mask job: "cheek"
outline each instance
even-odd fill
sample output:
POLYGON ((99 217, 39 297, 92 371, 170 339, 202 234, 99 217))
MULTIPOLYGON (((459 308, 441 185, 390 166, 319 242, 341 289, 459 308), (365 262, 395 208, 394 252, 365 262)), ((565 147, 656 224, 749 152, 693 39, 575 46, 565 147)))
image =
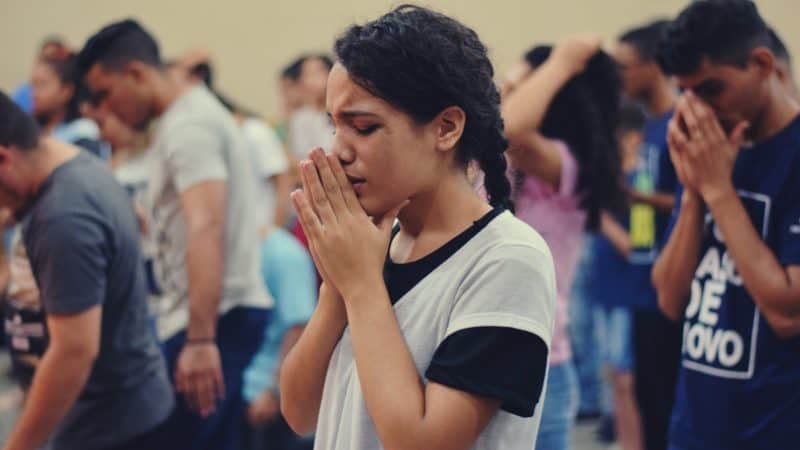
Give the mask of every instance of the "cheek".
POLYGON ((130 124, 135 118, 136 105, 131 92, 126 89, 119 89, 109 92, 108 103, 109 107, 112 112, 124 121, 130 124))
POLYGON ((371 184, 382 187, 393 182, 393 172, 392 168, 396 166, 394 154, 395 152, 394 146, 391 140, 378 136, 366 139, 362 138, 361 142, 356 142, 353 146, 357 161, 361 167, 358 168, 359 172, 363 171, 362 175, 369 180, 371 184))
POLYGON ((37 106, 43 106, 47 104, 51 103, 54 96, 55 90, 52 85, 47 84, 43 84, 34 89, 33 94, 34 100, 37 104, 37 106))
POLYGON ((407 166, 408 162, 402 155, 402 147, 388 139, 377 138, 352 147, 356 154, 356 161, 353 170, 367 179, 368 188, 359 197, 361 205, 369 215, 381 215, 410 195, 409 189, 413 181, 407 166))
POLYGON ((749 102, 748 98, 753 92, 748 93, 745 89, 741 91, 737 89, 738 90, 730 90, 718 96, 711 104, 718 113, 719 115, 728 120, 734 120, 744 115, 748 115, 748 106, 749 102))

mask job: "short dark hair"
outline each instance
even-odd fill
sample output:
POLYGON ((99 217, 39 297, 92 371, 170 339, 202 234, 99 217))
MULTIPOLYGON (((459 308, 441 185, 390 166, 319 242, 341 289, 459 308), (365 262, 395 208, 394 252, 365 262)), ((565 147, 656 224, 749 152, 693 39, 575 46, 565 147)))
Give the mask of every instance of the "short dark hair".
POLYGON ((34 149, 38 146, 40 134, 40 129, 34 120, 27 114, 2 91, 0 91, 0 145, 7 146, 12 146, 24 150, 30 150, 34 149))
POLYGON ((663 70, 669 74, 685 75, 696 71, 705 56, 713 63, 743 67, 753 49, 759 46, 770 46, 768 27, 760 15, 755 4, 749 0, 702 0, 694 2, 680 13, 678 17, 667 26, 666 33, 660 45, 658 60, 663 70))
POLYGON ((353 25, 336 40, 334 49, 339 61, 355 83, 409 115, 418 124, 430 123, 445 108, 457 106, 463 109, 467 119, 456 152, 456 160, 465 168, 472 159, 478 162, 485 175, 484 183, 492 206, 513 209, 511 198, 511 186, 506 174, 507 165, 504 153, 507 146, 500 113, 499 94, 493 80, 494 70, 486 49, 475 31, 452 18, 425 8, 411 5, 402 5, 381 17, 363 25, 353 25))
POLYGON ((298 81, 301 75, 302 67, 304 63, 308 57, 307 55, 302 55, 294 60, 281 71, 281 77, 289 79, 293 81, 298 81))
POLYGON ((658 20, 648 24, 631 29, 625 32, 619 37, 619 41, 630 45, 635 49, 640 59, 644 62, 655 62, 658 54, 659 45, 669 23, 669 20, 658 20))
POLYGON ((777 33, 774 28, 770 27, 769 26, 768 31, 770 39, 770 43, 769 48, 778 59, 782 59, 791 65, 791 57, 786 46, 780 37, 777 33))
POLYGON ((120 69, 130 61, 139 61, 155 67, 162 67, 158 45, 153 36, 134 20, 128 19, 107 25, 87 40, 78 57, 78 67, 83 75, 96 63, 100 63, 105 69, 114 70, 120 69))

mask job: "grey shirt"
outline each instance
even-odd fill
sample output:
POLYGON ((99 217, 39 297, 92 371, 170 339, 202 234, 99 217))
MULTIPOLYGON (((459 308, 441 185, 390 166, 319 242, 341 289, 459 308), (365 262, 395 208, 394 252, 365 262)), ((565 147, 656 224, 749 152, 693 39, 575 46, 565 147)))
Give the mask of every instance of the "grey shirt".
POLYGON ((148 206, 152 212, 151 237, 155 250, 154 267, 157 280, 162 292, 153 303, 158 320, 158 336, 164 341, 187 327, 189 312, 189 282, 186 269, 187 233, 181 202, 181 194, 192 187, 210 181, 224 181, 226 189, 225 214, 223 292, 219 308, 220 315, 238 306, 269 308, 272 304, 260 276, 260 242, 256 213, 256 184, 251 165, 251 154, 241 130, 231 115, 205 86, 195 86, 186 92, 171 105, 159 120, 153 143, 153 157, 148 184, 148 206))
POLYGON ((86 384, 74 405, 59 425, 52 438, 52 449, 98 449, 118 445, 152 429, 164 421, 175 405, 163 358, 158 347, 148 316, 146 298, 146 281, 140 253, 138 225, 128 195, 105 166, 94 157, 81 153, 57 168, 46 180, 23 216, 23 237, 33 273, 40 289, 43 308, 47 315, 68 315, 81 313, 99 305, 102 309, 99 353, 86 384))

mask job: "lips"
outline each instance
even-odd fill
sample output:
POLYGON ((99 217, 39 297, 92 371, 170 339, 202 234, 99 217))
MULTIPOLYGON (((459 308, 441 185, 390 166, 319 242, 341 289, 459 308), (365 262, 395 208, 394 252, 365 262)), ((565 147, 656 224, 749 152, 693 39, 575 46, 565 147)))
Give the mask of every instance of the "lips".
POLYGON ((357 194, 361 193, 366 182, 366 180, 362 178, 355 177, 348 175, 347 176, 348 180, 349 180, 357 194))

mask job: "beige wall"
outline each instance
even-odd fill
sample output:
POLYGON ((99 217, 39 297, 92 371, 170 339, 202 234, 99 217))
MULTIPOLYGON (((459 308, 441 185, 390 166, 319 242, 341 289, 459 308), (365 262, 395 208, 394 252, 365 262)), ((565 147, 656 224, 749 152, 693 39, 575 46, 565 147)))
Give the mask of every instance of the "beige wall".
MULTIPOLYGON (((384 0, 293 1, 279 0, 248 1, 238 0, 132 0, 0 0, 0 41, 2 48, 2 62, 0 66, 0 88, 8 91, 27 78, 32 58, 41 39, 52 32, 62 35, 74 46, 80 46, 88 36, 109 21, 130 16, 138 18, 160 39, 163 53, 167 58, 194 46, 205 46, 214 54, 220 89, 244 105, 271 117, 277 112, 276 74, 294 55, 311 50, 329 51, 335 36, 351 23, 376 17, 398 3, 384 0)), ((498 71, 502 71, 529 46, 536 42, 556 40, 571 33, 589 31, 600 33, 610 40, 627 27, 651 19, 675 14, 688 2, 684 0, 430 0, 422 3, 454 16, 475 29, 488 46, 498 71)), ((758 0, 762 14, 779 29, 791 50, 800 51, 800 27, 795 26, 798 0, 758 0)))

